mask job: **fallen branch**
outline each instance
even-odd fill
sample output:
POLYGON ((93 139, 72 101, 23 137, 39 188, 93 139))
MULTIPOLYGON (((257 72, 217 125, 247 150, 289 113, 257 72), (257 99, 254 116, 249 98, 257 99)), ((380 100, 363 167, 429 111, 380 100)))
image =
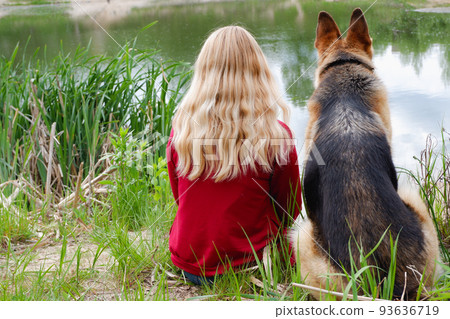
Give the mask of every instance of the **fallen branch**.
MULTIPOLYGON (((68 196, 62 199, 55 207, 58 209, 69 206, 74 199, 75 199, 76 193, 75 191, 74 193, 72 193, 68 196)), ((103 180, 109 176, 109 175, 115 171, 115 168, 111 169, 112 168, 108 168, 102 173, 91 181, 92 184, 95 184, 103 180)), ((81 184, 81 188, 80 186, 78 197, 80 193, 84 193, 84 192, 89 186, 89 178, 86 178, 81 184)), ((103 194, 103 188, 99 193, 102 192, 103 194)))
MULTIPOLYGON (((292 283, 293 286, 301 288, 306 290, 318 292, 332 295, 338 297, 343 298, 345 294, 338 292, 336 292, 319 288, 302 284, 296 283, 292 283)), ((390 300, 374 298, 364 296, 360 296, 356 295, 357 300, 360 301, 388 301, 390 300)), ((348 294, 347 299, 352 299, 356 296, 351 295, 353 294, 348 294)))
POLYGON ((25 185, 26 186, 31 189, 34 194, 34 197, 38 197, 42 200, 44 200, 44 197, 42 193, 33 185, 32 186, 32 181, 30 181, 26 180, 22 175, 20 178, 20 182, 24 183, 25 185))
MULTIPOLYGON (((250 282, 254 284, 256 286, 262 289, 264 289, 266 288, 263 283, 263 282, 256 278, 257 277, 251 276, 249 278, 250 282)), ((282 293, 283 289, 284 288, 279 285, 276 286, 276 290, 278 293, 282 293)), ((273 284, 268 284, 271 286, 273 286, 273 284)))

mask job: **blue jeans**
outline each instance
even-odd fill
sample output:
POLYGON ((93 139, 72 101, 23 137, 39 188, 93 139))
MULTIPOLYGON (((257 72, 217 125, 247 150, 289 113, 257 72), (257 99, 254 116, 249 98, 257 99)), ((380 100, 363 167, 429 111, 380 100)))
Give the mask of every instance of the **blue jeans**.
POLYGON ((185 271, 183 271, 185 277, 194 284, 197 285, 210 285, 214 283, 214 276, 208 277, 194 275, 185 271))

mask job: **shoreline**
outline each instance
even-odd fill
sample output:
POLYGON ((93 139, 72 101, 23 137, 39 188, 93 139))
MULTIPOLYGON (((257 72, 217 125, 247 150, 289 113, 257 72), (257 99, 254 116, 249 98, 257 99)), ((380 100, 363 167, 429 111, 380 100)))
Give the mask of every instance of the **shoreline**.
MULTIPOLYGON (((169 6, 175 6, 224 2, 229 2, 234 0, 71 0, 43 0, 33 4, 29 1, 17 0, 18 1, 4 0, 0 0, 0 18, 5 16, 15 9, 28 9, 49 6, 66 6, 71 7, 69 13, 72 17, 77 18, 89 16, 97 18, 106 22, 120 18, 125 16, 135 9, 158 6, 168 7, 169 6)), ((448 0, 428 0, 423 3, 407 3, 414 7, 413 11, 421 12, 446 13, 450 13, 450 4, 448 0)), ((327 0, 336 2, 340 0, 327 0)))
MULTIPOLYGON (((144 6, 163 5, 168 6, 175 5, 196 4, 220 2, 228 2, 234 0, 78 0, 74 1, 68 0, 43 0, 35 4, 30 4, 31 1, 22 1, 0 0, 0 7, 14 7, 27 6, 29 7, 47 5, 54 5, 71 4, 74 6, 79 5, 95 6, 102 5, 117 5, 140 6, 144 6)), ((446 8, 450 7, 450 4, 448 0, 428 0, 423 3, 407 3, 418 9, 434 8, 441 7, 446 8)), ((327 0, 330 1, 337 2, 340 0, 327 0)))
POLYGON ((15 10, 22 10, 50 6, 68 7, 71 9, 68 12, 72 18, 77 18, 90 17, 105 23, 111 22, 124 17, 130 14, 132 10, 159 6, 163 7, 196 4, 202 4, 218 2, 230 2, 236 0, 78 0, 74 1, 60 0, 44 0, 40 3, 30 4, 31 2, 0 0, 0 18, 6 16, 11 12, 15 10))

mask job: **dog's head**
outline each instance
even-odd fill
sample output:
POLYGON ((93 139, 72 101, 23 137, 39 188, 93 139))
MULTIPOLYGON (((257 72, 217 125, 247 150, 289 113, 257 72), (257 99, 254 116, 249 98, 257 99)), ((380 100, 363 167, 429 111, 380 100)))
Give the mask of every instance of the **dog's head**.
POLYGON ((370 63, 373 54, 372 45, 372 40, 370 36, 367 22, 361 9, 357 7, 353 12, 351 18, 346 38, 341 37, 341 33, 336 23, 329 13, 324 11, 320 12, 318 18, 318 23, 316 31, 316 35, 315 46, 318 51, 319 57, 319 69, 323 66, 335 60, 339 54, 343 52, 357 56, 365 62, 370 63))

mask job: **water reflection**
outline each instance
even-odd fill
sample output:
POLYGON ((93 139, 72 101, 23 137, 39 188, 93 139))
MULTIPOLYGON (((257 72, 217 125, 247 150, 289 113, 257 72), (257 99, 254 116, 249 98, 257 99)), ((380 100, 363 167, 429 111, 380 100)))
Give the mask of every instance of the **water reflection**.
MULTIPOLYGON (((298 138, 302 141, 307 119, 306 102, 313 90, 313 80, 316 56, 314 42, 317 14, 321 10, 331 11, 342 31, 346 29, 354 4, 345 2, 303 1, 294 0, 274 1, 240 1, 181 5, 171 6, 165 1, 156 1, 157 5, 147 8, 143 7, 143 0, 115 2, 118 6, 89 7, 90 12, 115 40, 111 39, 92 19, 84 15, 82 9, 73 9, 68 5, 11 10, 0 8, 0 53, 9 56, 18 41, 25 43, 31 34, 27 54, 31 55, 36 47, 46 45, 48 59, 59 50, 61 39, 67 52, 73 51, 78 45, 86 46, 92 38, 92 54, 115 53, 120 50, 115 41, 122 45, 131 40, 139 33, 137 47, 144 49, 158 47, 161 58, 193 62, 204 40, 210 31, 224 25, 233 24, 243 25, 254 34, 267 56, 277 79, 292 107, 292 126, 298 138), (158 24, 143 32, 139 32, 143 27, 158 19, 158 24), (133 1, 138 4, 130 6, 133 1)), ((450 129, 450 115, 447 111, 450 103, 450 33, 450 14, 414 12, 379 1, 366 14, 375 48, 374 60, 378 73, 388 89, 393 123, 393 145, 396 164, 412 168, 416 165, 412 157, 419 154, 423 147, 427 133, 438 135, 442 124, 450 129)), ((361 1, 357 4, 364 10, 373 3, 361 1)))
POLYGON ((442 125, 449 129, 450 123, 450 91, 444 75, 441 62, 446 50, 440 45, 432 45, 425 53, 419 66, 405 62, 405 56, 395 51, 391 45, 381 52, 376 52, 374 59, 378 74, 382 79, 388 90, 393 131, 393 146, 395 163, 399 166, 414 168, 416 161, 412 158, 419 155, 425 143, 427 135, 430 133, 439 138, 442 125))

